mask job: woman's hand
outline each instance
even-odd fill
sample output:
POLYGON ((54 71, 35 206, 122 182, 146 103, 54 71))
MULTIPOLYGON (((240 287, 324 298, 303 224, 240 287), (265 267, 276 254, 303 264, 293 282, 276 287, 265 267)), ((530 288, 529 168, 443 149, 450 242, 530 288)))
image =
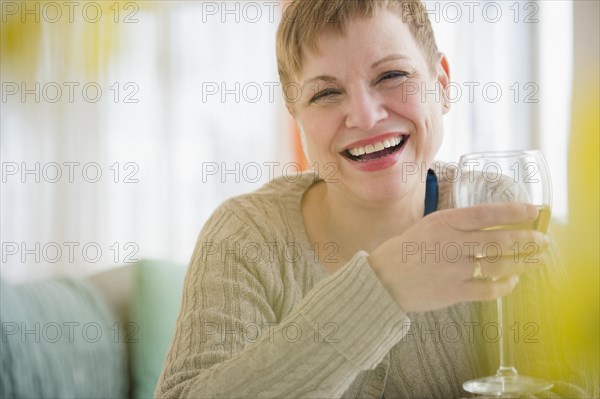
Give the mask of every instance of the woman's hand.
POLYGON ((405 312, 429 311, 446 307, 459 302, 492 300, 510 293, 518 282, 518 275, 541 264, 540 254, 547 249, 549 242, 546 234, 533 230, 481 230, 499 225, 532 223, 539 214, 535 206, 516 203, 478 205, 474 207, 443 210, 428 215, 412 226, 404 233, 387 241, 370 254, 369 261, 373 269, 391 295, 405 312), (482 279, 473 278, 476 262, 480 262, 482 273, 488 278, 482 279))

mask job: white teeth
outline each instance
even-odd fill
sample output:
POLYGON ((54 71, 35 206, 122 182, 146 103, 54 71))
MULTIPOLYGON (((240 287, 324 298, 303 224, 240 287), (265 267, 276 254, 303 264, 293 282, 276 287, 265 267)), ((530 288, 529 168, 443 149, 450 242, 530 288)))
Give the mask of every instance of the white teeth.
POLYGON ((380 142, 374 144, 370 144, 366 146, 353 148, 348 150, 350 154, 354 156, 358 156, 368 154, 398 145, 402 142, 402 136, 390 138, 380 142))

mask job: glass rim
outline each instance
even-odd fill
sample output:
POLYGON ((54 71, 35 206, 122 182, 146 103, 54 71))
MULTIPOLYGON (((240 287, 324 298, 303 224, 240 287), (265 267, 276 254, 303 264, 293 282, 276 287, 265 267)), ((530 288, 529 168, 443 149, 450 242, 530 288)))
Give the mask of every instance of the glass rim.
MULTIPOLYGON (((544 192, 547 192, 548 205, 552 208, 553 196, 553 186, 547 161, 542 150, 538 149, 529 149, 525 150, 507 150, 491 151, 473 152, 461 155, 458 164, 459 170, 463 170, 465 162, 478 159, 485 161, 486 157, 490 161, 494 162, 498 158, 505 158, 512 157, 516 159, 521 158, 525 158, 529 156, 535 156, 542 166, 544 172, 542 177, 545 182, 543 186, 544 192)), ((454 189, 455 201, 459 193, 457 189, 454 189)), ((455 182, 455 184, 462 184, 460 179, 455 182)))

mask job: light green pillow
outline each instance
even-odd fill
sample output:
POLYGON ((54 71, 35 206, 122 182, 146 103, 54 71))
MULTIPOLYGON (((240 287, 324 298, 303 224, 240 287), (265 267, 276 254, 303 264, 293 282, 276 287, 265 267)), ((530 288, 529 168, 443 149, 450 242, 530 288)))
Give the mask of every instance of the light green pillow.
POLYGON ((128 343, 131 349, 133 393, 133 398, 152 398, 174 331, 176 320, 181 303, 184 276, 187 268, 183 265, 167 261, 143 260, 136 266, 133 300, 131 304, 129 320, 134 324, 127 326, 128 343))

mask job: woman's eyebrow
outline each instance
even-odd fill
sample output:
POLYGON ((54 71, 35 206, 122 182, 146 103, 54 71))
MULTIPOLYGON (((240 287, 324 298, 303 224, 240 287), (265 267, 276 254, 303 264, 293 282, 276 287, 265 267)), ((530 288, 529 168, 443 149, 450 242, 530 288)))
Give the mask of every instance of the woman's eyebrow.
POLYGON ((371 68, 375 68, 381 64, 389 61, 396 60, 400 59, 409 60, 410 58, 402 54, 394 54, 387 56, 372 64, 371 68))
POLYGON ((331 76, 327 75, 321 75, 314 77, 304 82, 301 86, 301 88, 303 88, 309 84, 313 83, 317 81, 331 82, 335 82, 337 79, 331 76))

